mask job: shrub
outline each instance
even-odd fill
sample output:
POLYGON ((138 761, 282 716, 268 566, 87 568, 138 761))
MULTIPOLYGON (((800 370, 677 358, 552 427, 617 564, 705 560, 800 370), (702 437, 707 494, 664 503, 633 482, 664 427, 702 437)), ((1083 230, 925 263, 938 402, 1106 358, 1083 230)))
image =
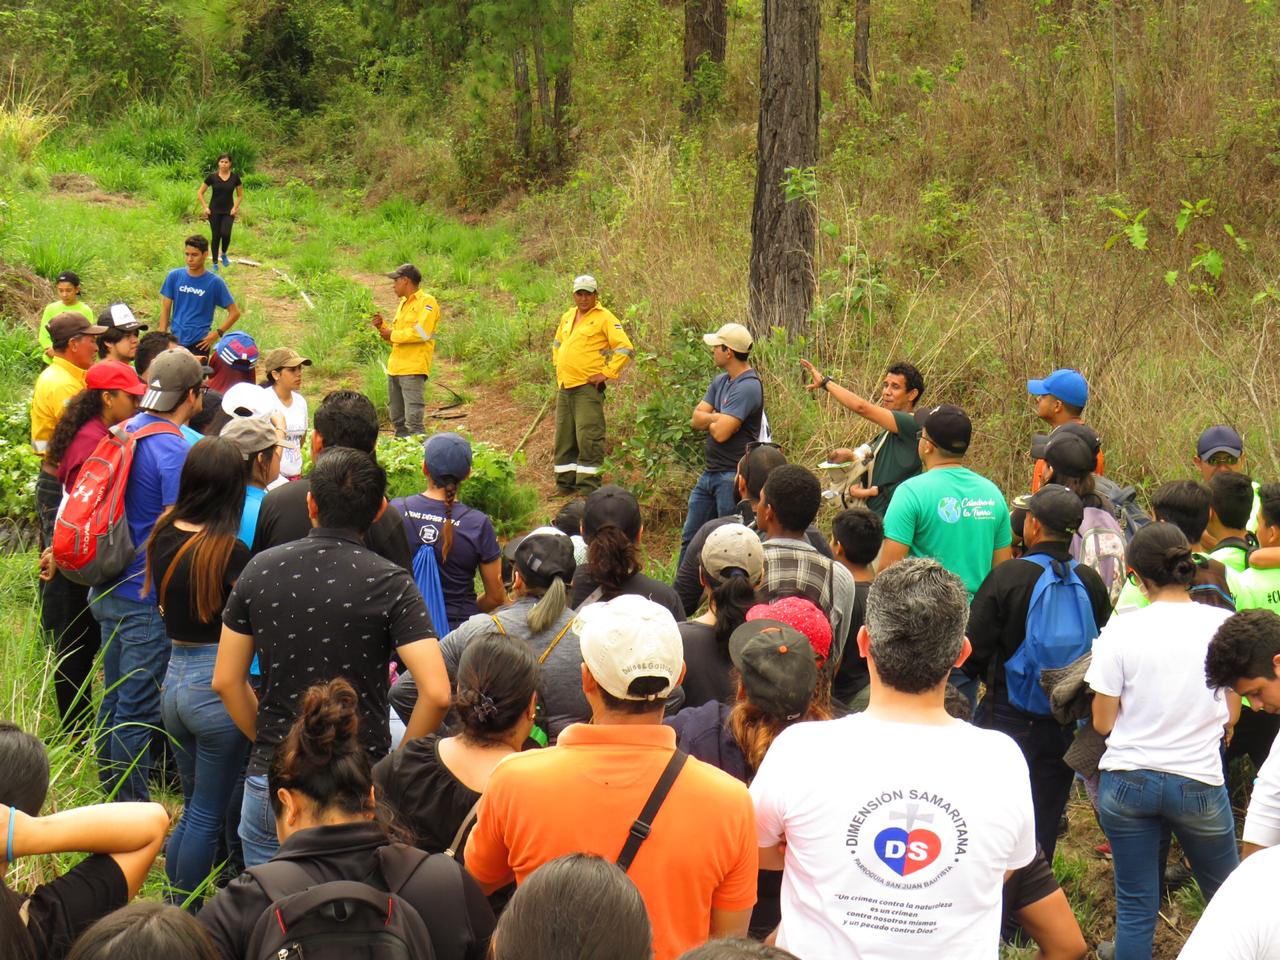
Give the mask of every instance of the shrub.
POLYGON ((30 446, 30 423, 28 405, 23 402, 11 402, 0 406, 0 515, 18 525, 19 539, 25 539, 33 533, 37 521, 34 495, 36 475, 39 469, 39 459, 30 446))
MULTIPOLYGON (((234 170, 240 174, 243 179, 246 174, 253 172, 259 156, 261 147, 260 142, 240 127, 221 126, 209 131, 204 137, 197 150, 196 158, 201 176, 216 170, 219 155, 225 152, 231 155, 234 170)), ((255 186, 263 185, 255 182, 255 186)))

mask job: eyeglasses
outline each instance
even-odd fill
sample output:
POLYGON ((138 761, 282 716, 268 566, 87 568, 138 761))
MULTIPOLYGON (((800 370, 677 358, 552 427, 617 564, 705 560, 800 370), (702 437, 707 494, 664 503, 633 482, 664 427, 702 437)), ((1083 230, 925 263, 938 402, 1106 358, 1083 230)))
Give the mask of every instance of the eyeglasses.
POLYGON ((1239 458, 1228 453, 1218 453, 1208 458, 1207 463, 1212 466, 1235 466, 1238 462, 1239 458))

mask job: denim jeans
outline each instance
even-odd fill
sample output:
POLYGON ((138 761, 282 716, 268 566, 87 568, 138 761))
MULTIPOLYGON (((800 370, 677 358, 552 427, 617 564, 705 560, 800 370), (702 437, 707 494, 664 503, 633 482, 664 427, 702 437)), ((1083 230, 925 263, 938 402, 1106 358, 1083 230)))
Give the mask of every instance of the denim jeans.
POLYGON ((253 867, 269 861, 280 847, 275 820, 269 800, 268 780, 266 775, 252 775, 245 778, 244 793, 239 832, 246 867, 253 867))
POLYGON ((690 542, 702 526, 711 520, 732 514, 737 504, 736 487, 736 472, 732 470, 719 472, 704 471, 699 477, 689 497, 687 513, 681 536, 681 560, 690 542))
POLYGON ((122 801, 149 801, 148 779, 153 736, 161 728, 161 686, 169 660, 170 645, 159 609, 153 601, 129 600, 95 588, 90 591, 90 607, 102 630, 103 647, 104 693, 100 708, 97 750, 100 778, 105 792, 122 801))
POLYGON ((218 645, 188 646, 174 644, 162 691, 162 710, 165 729, 176 742, 175 752, 183 791, 183 812, 167 843, 165 865, 167 875, 179 901, 200 887, 212 870, 220 843, 229 799, 244 769, 251 743, 235 725, 211 685, 218 645))
POLYGON ((1170 828, 1181 844, 1207 902, 1238 863, 1233 816, 1226 788, 1163 772, 1138 770, 1130 771, 1102 771, 1099 794, 1100 821, 1112 849, 1116 896, 1116 960, 1150 960, 1160 895, 1160 882, 1164 864, 1160 854, 1162 833, 1170 828))
POLYGON ((395 436, 402 437, 422 434, 424 430, 425 387, 428 377, 424 374, 418 375, 388 375, 388 398, 389 416, 395 431, 395 436))

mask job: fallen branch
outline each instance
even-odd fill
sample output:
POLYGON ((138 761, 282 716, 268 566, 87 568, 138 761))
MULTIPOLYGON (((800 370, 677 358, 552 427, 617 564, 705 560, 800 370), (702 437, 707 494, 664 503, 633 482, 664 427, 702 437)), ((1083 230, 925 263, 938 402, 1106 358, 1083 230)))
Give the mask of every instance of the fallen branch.
POLYGON ((547 413, 554 398, 554 395, 547 398, 536 417, 512 452, 517 453, 521 450, 534 431, 541 422, 547 413))

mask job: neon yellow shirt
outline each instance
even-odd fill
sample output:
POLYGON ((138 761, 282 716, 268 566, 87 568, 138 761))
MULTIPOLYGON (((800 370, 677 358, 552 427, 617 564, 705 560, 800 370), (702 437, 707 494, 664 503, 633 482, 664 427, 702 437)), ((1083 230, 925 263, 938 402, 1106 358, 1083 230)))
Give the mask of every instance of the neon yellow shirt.
POLYGON ((47 366, 51 361, 52 341, 47 329, 49 321, 54 317, 66 312, 78 312, 87 318, 91 324, 97 323, 92 309, 81 300, 68 307, 59 300, 47 305, 42 312, 38 333, 38 340, 43 351, 42 358, 47 366))
POLYGON ((412 375, 430 375, 435 347, 435 333, 440 316, 440 308, 435 298, 419 289, 409 296, 400 300, 392 325, 390 340, 392 346, 386 372, 391 376, 412 375))
POLYGON ((552 356, 558 385, 562 388, 570 389, 586 384, 591 376, 601 374, 610 379, 616 379, 625 365, 634 357, 634 349, 619 320, 608 310, 597 304, 575 323, 577 308, 571 308, 562 315, 553 341, 552 356))

